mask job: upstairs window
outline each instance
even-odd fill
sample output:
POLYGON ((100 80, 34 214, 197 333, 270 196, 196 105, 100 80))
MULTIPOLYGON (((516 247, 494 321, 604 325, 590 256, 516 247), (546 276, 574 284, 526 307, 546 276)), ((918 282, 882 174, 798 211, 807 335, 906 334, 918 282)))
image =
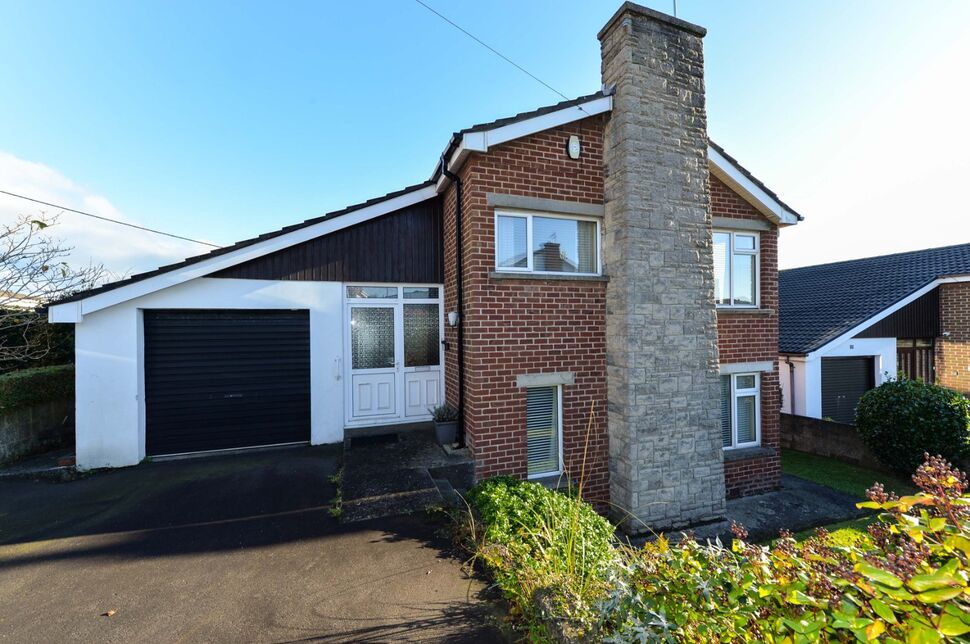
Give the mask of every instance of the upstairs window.
POLYGON ((496 271, 599 275, 599 221, 591 219, 553 215, 542 215, 514 212, 497 212, 495 225, 496 271))
POLYGON ((757 446, 760 442, 760 379, 758 374, 748 374, 720 375, 721 395, 721 422, 722 444, 725 449, 757 446))
POLYGON ((715 231, 713 236, 714 248, 715 283, 715 302, 718 307, 755 307, 758 303, 759 239, 757 233, 721 231, 715 231))

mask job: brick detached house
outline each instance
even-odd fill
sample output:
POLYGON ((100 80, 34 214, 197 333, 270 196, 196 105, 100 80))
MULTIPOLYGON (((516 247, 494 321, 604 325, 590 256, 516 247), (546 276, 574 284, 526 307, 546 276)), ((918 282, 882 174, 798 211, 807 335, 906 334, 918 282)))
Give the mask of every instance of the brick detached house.
POLYGON ((779 431, 777 234, 801 218, 724 151, 707 139, 701 27, 626 2, 600 33, 604 91, 458 132, 452 137, 428 182, 63 300, 50 308, 50 320, 77 325, 77 457, 80 468, 134 465, 146 456, 296 442, 333 443, 364 429, 427 421, 429 408, 446 401, 462 409, 463 434, 480 478, 501 473, 543 480, 584 477, 586 495, 604 509, 610 505, 629 531, 685 525, 722 518, 727 497, 773 488, 779 481, 779 431))
POLYGON ((781 348, 780 363, 785 413, 852 423, 859 398, 866 391, 899 374, 912 379, 919 379, 970 394, 970 243, 951 246, 793 269, 781 272, 781 348))

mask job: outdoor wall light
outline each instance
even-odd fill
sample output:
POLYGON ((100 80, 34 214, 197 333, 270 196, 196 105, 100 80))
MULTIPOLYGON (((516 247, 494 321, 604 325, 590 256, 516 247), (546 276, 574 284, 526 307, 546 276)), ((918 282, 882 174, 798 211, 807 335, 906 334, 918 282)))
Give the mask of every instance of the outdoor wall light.
POLYGON ((453 327, 457 326, 459 319, 459 315, 457 311, 453 311, 448 313, 448 321, 449 325, 453 327))

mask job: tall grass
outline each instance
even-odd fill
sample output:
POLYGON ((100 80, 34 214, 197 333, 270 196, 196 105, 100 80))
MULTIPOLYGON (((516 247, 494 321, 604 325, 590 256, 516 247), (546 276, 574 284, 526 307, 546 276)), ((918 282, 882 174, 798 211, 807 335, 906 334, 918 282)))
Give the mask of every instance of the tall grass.
POLYGON ((484 563, 507 598, 515 615, 526 629, 531 641, 551 640, 550 617, 556 617, 562 629, 576 631, 591 620, 597 603, 606 596, 610 572, 617 562, 618 551, 614 525, 596 513, 583 497, 586 480, 590 438, 595 423, 591 408, 582 456, 574 482, 567 471, 563 491, 553 491, 537 483, 506 477, 488 479, 477 486, 468 494, 468 509, 463 524, 476 560, 484 563))

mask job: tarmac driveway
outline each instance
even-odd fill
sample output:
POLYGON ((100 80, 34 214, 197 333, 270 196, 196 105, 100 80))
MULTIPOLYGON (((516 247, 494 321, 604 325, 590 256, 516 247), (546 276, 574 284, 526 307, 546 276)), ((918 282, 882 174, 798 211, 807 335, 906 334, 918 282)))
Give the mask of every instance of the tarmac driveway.
POLYGON ((151 464, 94 475, 74 482, 0 481, 0 641, 23 642, 77 641, 126 642, 133 641, 362 642, 391 641, 478 642, 502 641, 489 603, 483 600, 484 584, 466 577, 424 515, 340 525, 327 511, 336 490, 328 478, 338 467, 340 451, 332 448, 303 448, 151 464))

